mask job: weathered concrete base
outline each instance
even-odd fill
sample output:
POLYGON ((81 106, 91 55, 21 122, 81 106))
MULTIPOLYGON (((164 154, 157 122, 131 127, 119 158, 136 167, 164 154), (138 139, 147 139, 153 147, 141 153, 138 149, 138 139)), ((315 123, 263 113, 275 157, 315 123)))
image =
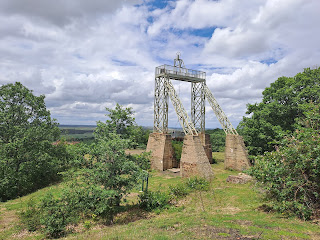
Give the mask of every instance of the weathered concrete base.
POLYGON ((195 136, 185 135, 184 140, 180 163, 180 170, 181 177, 185 177, 198 176, 203 177, 209 180, 213 177, 213 172, 207 156, 204 149, 199 136, 195 136))
POLYGON ((231 169, 235 170, 242 171, 250 167, 250 163, 248 158, 248 154, 242 137, 238 135, 227 134, 226 136, 225 159, 225 168, 227 169, 231 169))
POLYGON ((210 136, 209 134, 199 133, 199 136, 202 144, 204 148, 204 150, 207 156, 210 163, 211 164, 213 163, 212 154, 212 149, 210 141, 210 136))
POLYGON ((170 134, 156 133, 151 133, 149 136, 148 142, 147 146, 146 151, 151 151, 151 168, 154 169, 162 171, 172 168, 174 168, 178 166, 177 161, 173 158, 174 151, 173 151, 171 135, 170 134))

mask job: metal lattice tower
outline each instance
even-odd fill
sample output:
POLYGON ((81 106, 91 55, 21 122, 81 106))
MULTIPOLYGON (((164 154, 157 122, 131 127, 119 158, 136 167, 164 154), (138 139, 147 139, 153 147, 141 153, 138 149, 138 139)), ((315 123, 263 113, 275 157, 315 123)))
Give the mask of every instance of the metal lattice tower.
POLYGON ((169 132, 168 131, 168 90, 165 84, 166 78, 167 77, 161 76, 155 78, 155 87, 154 108, 154 132, 165 133, 169 132))
POLYGON ((237 135, 236 131, 219 105, 210 90, 206 85, 206 73, 201 71, 193 70, 185 68, 183 60, 180 57, 180 53, 177 53, 177 57, 174 60, 174 66, 164 65, 155 68, 155 88, 154 111, 154 132, 163 133, 168 133, 168 97, 171 100, 179 119, 180 124, 186 135, 198 135, 198 131, 204 133, 205 129, 205 98, 207 98, 226 134, 228 133, 237 135), (191 121, 176 92, 170 80, 173 80, 191 82, 191 121))
POLYGON ((192 82, 191 85, 191 118, 197 131, 202 132, 206 131, 205 130, 205 97, 204 90, 205 82, 192 82))

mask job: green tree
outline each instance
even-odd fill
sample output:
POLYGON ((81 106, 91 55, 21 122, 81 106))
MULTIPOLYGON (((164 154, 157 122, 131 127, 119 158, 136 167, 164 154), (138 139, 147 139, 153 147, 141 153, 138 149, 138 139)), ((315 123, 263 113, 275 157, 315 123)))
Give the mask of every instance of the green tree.
MULTIPOLYGON (((37 205, 25 210, 23 214, 23 222, 29 227, 30 222, 32 230, 40 228, 40 224, 44 226, 43 231, 50 237, 57 237, 62 236, 66 233, 65 229, 68 224, 74 224, 78 222, 92 217, 106 224, 112 223, 114 217, 122 208, 120 204, 131 190, 138 185, 141 178, 145 177, 146 171, 142 171, 149 168, 149 154, 145 153, 139 156, 134 157, 126 154, 125 151, 129 146, 130 140, 121 138, 123 135, 112 132, 97 131, 95 134, 97 140, 89 146, 84 144, 75 146, 69 149, 73 156, 79 156, 71 163, 78 168, 76 172, 68 171, 68 175, 72 175, 69 185, 63 192, 59 198, 55 198, 51 195, 48 195, 37 205), (87 155, 83 159, 83 154, 87 155)), ((110 126, 103 126, 107 128, 110 126)))
POLYGON ((223 129, 217 128, 216 129, 206 130, 206 134, 207 132, 210 136, 210 140, 212 147, 212 151, 215 152, 224 152, 225 148, 225 141, 226 135, 223 129))
POLYGON ((53 146, 52 142, 58 138, 60 132, 55 121, 50 117, 50 113, 46 108, 43 95, 38 97, 33 95, 32 91, 23 86, 22 83, 18 83, 4 85, 0 87, 0 180, 0 200, 4 201, 33 191, 50 183, 58 178, 57 172, 63 168, 67 157, 64 146, 53 146))
POLYGON ((261 103, 251 104, 247 104, 247 114, 251 114, 250 118, 245 116, 238 126, 239 133, 243 136, 249 151, 250 155, 256 155, 264 153, 266 151, 273 151, 274 140, 279 140, 281 136, 280 132, 293 132, 296 128, 295 123, 295 119, 304 116, 304 111, 303 104, 312 102, 315 103, 320 103, 320 68, 314 69, 307 68, 302 72, 293 77, 281 77, 267 88, 263 92, 263 99, 261 103))
POLYGON ((306 117, 300 118, 297 122, 297 129, 291 134, 286 134, 282 136, 282 140, 277 143, 276 151, 271 152, 267 152, 262 156, 255 157, 255 164, 250 170, 251 175, 255 176, 257 180, 263 184, 262 186, 266 189, 267 197, 272 200, 272 208, 283 213, 292 214, 304 219, 309 219, 313 216, 318 217, 320 208, 320 110, 319 105, 309 104, 303 106, 306 117))
POLYGON ((175 159, 179 162, 177 163, 180 163, 182 151, 183 146, 183 142, 179 141, 172 140, 174 141, 172 141, 172 146, 174 151, 174 155, 175 159))
POLYGON ((105 189, 110 190, 116 191, 120 204, 120 199, 134 187, 137 183, 139 179, 141 169, 139 167, 126 153, 125 155, 125 150, 128 147, 129 141, 121 138, 116 134, 111 134, 111 138, 100 139, 91 153, 92 159, 94 163, 92 168, 88 170, 88 178, 91 182, 99 185, 103 185, 105 189))
POLYGON ((148 138, 149 131, 144 129, 136 124, 135 119, 133 116, 134 114, 132 108, 125 108, 117 103, 115 109, 107 108, 105 109, 109 112, 106 116, 110 118, 104 123, 98 120, 97 127, 95 130, 95 135, 96 139, 105 138, 112 138, 114 133, 118 135, 123 139, 129 140, 129 147, 133 147, 135 148, 139 146, 145 146, 147 142, 148 138))

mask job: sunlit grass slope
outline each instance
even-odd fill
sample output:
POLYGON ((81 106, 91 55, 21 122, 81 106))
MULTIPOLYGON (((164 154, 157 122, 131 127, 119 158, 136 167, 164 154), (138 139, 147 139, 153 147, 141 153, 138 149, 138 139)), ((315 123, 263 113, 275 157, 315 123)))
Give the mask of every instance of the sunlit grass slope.
MULTIPOLYGON (((223 170, 222 153, 218 153, 214 156, 219 160, 217 164, 212 165, 215 177, 211 184, 210 190, 206 192, 194 192, 176 203, 172 208, 148 213, 140 210, 132 204, 137 203, 138 189, 128 197, 128 210, 116 216, 115 223, 111 226, 105 226, 92 224, 88 230, 82 226, 76 226, 74 233, 68 235, 65 239, 173 239, 320 239, 320 226, 312 222, 304 222, 296 218, 286 218, 280 214, 263 212, 257 209, 264 203, 258 190, 255 189, 254 183, 242 184, 234 184, 225 182, 228 175, 233 175, 239 172, 223 170), (203 200, 202 204, 200 193, 203 200)), ((64 184, 60 184, 37 191, 25 197, 0 204, 1 213, 0 218, 0 239, 41 239, 45 236, 40 233, 27 233, 19 223, 15 213, 25 206, 28 199, 32 198, 36 200, 46 192, 50 191, 58 195, 64 184), (13 220, 9 223, 4 220, 8 215, 13 220)), ((177 175, 169 173, 161 173, 153 172, 149 182, 149 189, 154 190, 166 191, 170 185, 174 185, 183 180, 177 175)))

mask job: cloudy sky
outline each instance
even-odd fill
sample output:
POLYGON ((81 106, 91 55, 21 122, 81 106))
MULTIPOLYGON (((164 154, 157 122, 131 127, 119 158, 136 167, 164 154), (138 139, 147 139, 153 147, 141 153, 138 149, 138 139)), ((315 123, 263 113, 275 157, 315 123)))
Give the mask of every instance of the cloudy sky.
MULTIPOLYGON (((176 0, 10 0, 0 0, 0 85, 20 81, 37 95, 45 94, 47 107, 60 124, 95 124, 97 120, 106 120, 104 107, 113 107, 116 102, 134 109, 137 123, 146 126, 153 126, 153 109, 154 71, 155 67, 164 64, 173 64, 176 52, 180 52, 187 68, 202 70, 207 72, 207 84, 235 127, 246 113, 246 104, 261 101, 262 91, 280 76, 293 76, 307 67, 313 68, 319 66, 320 58, 320 0, 176 0)), ((190 84, 175 82, 174 85, 181 98, 186 109, 190 111, 190 84)), ((209 105, 206 106, 206 127, 212 128, 221 127, 209 105)), ((180 127, 171 104, 168 124, 173 127, 180 127)))

